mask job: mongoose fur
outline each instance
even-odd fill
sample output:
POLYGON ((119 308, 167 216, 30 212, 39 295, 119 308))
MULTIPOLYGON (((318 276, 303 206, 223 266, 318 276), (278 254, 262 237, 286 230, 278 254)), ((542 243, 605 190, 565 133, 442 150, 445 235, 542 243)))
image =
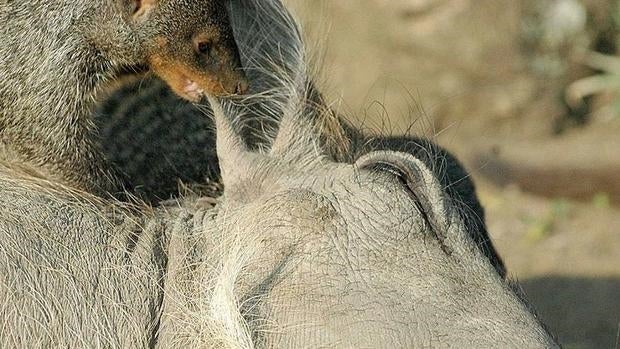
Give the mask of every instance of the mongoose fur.
POLYGON ((115 181, 98 144, 96 128, 92 118, 92 106, 95 95, 104 82, 114 78, 119 71, 149 68, 169 84, 174 92, 191 101, 197 101, 204 92, 216 95, 241 93, 248 89, 230 24, 229 15, 223 0, 107 0, 85 1, 43 0, 0 0, 0 133, 0 160, 13 164, 34 175, 61 182, 75 188, 100 194, 117 189, 115 181))

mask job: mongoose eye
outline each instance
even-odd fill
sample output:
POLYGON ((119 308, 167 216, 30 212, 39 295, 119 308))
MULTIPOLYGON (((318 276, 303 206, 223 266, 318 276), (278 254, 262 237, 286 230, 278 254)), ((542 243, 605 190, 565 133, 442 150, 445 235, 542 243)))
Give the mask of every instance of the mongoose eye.
POLYGON ((205 41, 201 41, 196 44, 196 50, 199 55, 209 55, 211 51, 211 44, 205 41))

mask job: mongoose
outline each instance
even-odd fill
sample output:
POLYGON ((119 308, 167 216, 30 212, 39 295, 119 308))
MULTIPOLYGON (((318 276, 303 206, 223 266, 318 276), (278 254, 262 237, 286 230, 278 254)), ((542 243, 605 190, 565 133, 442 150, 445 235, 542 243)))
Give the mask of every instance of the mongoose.
POLYGON ((205 92, 215 95, 243 93, 248 87, 242 68, 224 0, 106 0, 84 1, 42 0, 0 0, 0 133, 0 158, 35 175, 98 194, 115 189, 115 181, 98 144, 97 134, 91 111, 94 97, 104 82, 111 80, 121 71, 150 69, 164 80, 179 95, 190 101, 198 101, 205 92))

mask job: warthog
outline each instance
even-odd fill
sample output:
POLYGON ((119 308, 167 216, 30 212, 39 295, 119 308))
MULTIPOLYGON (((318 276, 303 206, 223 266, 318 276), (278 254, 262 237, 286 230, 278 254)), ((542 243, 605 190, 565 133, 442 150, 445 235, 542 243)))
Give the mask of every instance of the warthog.
POLYGON ((180 200, 177 205, 157 208, 150 212, 127 210, 117 205, 89 201, 84 193, 73 198, 70 192, 25 179, 5 168, 0 179, 0 203, 3 208, 0 230, 1 320, 0 344, 4 347, 25 345, 70 347, 81 346, 121 347, 138 346, 187 347, 501 347, 552 347, 556 345, 525 304, 483 256, 437 178, 419 159, 403 152, 379 151, 364 155, 351 165, 326 160, 310 121, 309 110, 302 94, 293 95, 279 112, 285 116, 269 153, 249 152, 218 104, 213 101, 217 130, 217 148, 225 191, 214 209, 202 205, 199 199, 180 200))
MULTIPOLYGON (((149 79, 142 79, 124 85, 101 103, 98 114, 105 153, 125 179, 125 186, 130 193, 154 204, 162 200, 179 196, 179 182, 186 190, 197 191, 207 190, 206 195, 212 195, 212 191, 218 189, 219 172, 213 130, 213 120, 205 117, 204 111, 178 98, 160 81, 149 79), (217 184, 205 186, 205 182, 217 184)), ((339 162, 352 163, 360 156, 372 150, 395 150, 409 153, 422 161, 431 169, 455 204, 473 238, 501 275, 505 276, 505 268, 494 248, 484 222, 484 211, 477 198, 474 184, 467 172, 453 156, 432 142, 422 138, 401 136, 364 135, 343 120, 338 120, 345 127, 321 130, 325 139, 335 133, 339 148, 345 147, 347 151, 336 154, 332 151, 325 152, 339 162)), ((262 117, 253 122, 270 122, 262 117)), ((261 140, 250 135, 246 139, 261 140)))
MULTIPOLYGON (((275 86, 273 94, 260 93, 239 101, 212 101, 217 132, 217 151, 225 193, 214 204, 202 197, 186 197, 153 208, 126 206, 34 178, 0 163, 0 347, 329 347, 553 347, 557 346, 513 288, 497 272, 476 243, 476 226, 465 223, 455 201, 433 170, 411 152, 378 151, 365 154, 352 163, 337 162, 327 155, 320 125, 337 123, 330 112, 315 102, 301 51, 285 52, 286 69, 274 69, 263 77, 275 86), (237 130, 241 118, 269 115, 281 117, 280 128, 268 151, 249 151, 237 130)), ((239 14, 262 21, 267 13, 291 21, 277 0, 234 0, 239 14)))

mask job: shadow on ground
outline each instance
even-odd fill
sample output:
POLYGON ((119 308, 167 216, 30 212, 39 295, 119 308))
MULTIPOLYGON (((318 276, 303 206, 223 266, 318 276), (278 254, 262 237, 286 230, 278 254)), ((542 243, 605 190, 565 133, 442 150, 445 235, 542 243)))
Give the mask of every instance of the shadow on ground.
POLYGON ((620 348, 620 278, 589 278, 553 276, 521 280, 521 285, 543 321, 558 338, 564 348, 608 348, 613 349, 620 348))

